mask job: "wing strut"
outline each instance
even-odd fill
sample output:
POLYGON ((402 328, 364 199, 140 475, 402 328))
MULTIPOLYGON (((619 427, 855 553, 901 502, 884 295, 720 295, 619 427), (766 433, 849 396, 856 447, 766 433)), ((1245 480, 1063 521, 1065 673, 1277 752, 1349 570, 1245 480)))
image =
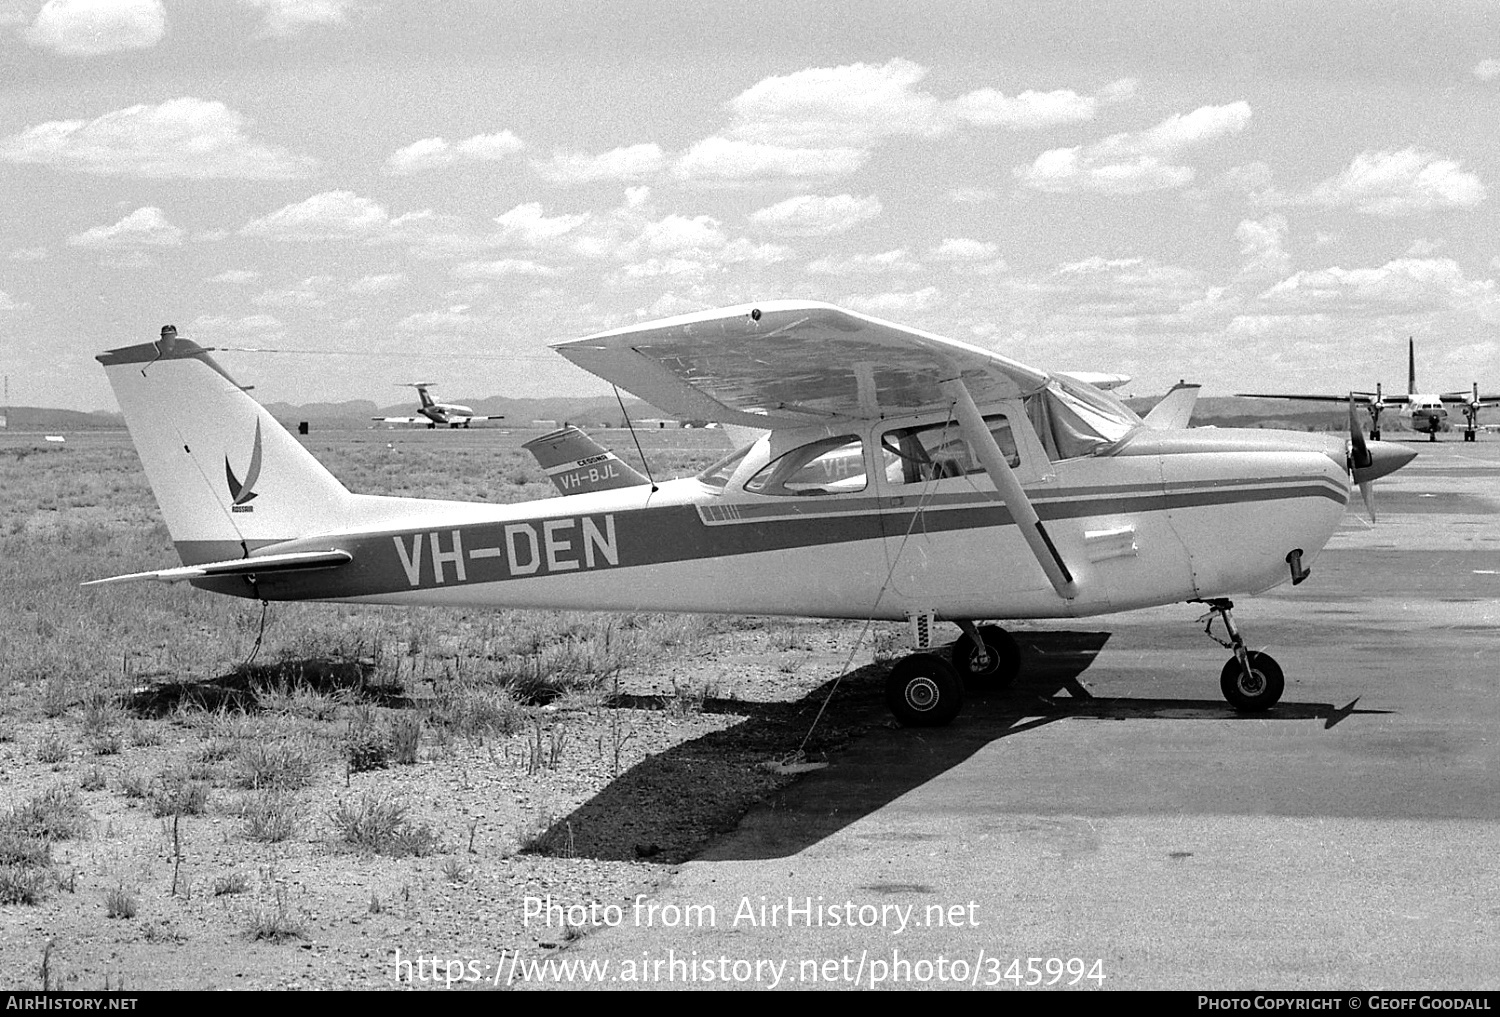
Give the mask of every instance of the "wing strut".
POLYGON ((991 433, 961 377, 957 377, 941 382, 944 389, 954 400, 960 426, 1017 524, 1023 536, 1043 571, 1060 597, 1070 600, 1078 595, 1077 584, 991 433))

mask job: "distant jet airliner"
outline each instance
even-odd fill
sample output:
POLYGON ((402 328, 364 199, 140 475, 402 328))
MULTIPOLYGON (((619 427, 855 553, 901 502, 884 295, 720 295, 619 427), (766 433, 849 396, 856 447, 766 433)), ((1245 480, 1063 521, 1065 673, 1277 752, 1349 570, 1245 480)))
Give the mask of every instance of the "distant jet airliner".
POLYGON ((496 420, 503 419, 503 415, 476 415, 470 407, 456 404, 448 404, 435 402, 428 391, 435 383, 408 383, 405 387, 417 388, 420 400, 419 417, 373 417, 374 421, 388 423, 424 424, 430 429, 444 423, 451 428, 468 427, 472 421, 496 420))
POLYGON ((1429 435, 1429 441, 1435 441, 1437 433, 1451 430, 1447 405, 1460 405, 1465 418, 1464 442, 1476 441, 1477 416, 1480 409, 1500 405, 1500 395, 1480 395, 1477 380, 1470 391, 1423 394, 1416 393, 1414 340, 1409 339, 1409 365, 1408 394, 1385 396, 1379 383, 1374 393, 1353 391, 1346 395, 1266 394, 1238 393, 1240 397, 1342 402, 1352 402, 1364 405, 1370 414, 1372 424, 1370 438, 1380 440, 1380 414, 1388 407, 1399 406, 1401 415, 1410 418, 1412 430, 1429 435))

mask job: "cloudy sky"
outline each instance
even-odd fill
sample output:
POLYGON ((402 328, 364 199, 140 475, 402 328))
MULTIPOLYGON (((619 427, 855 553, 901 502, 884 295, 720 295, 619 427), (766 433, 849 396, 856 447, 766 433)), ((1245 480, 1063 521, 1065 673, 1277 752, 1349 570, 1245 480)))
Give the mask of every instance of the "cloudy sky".
POLYGON ((114 408, 95 352, 153 338, 164 322, 207 345, 291 351, 223 354, 220 361, 266 400, 399 399, 394 383, 432 379, 451 397, 608 391, 545 349, 546 343, 669 314, 779 296, 824 300, 998 350, 1035 366, 1130 372, 1136 394, 1157 393, 1184 376, 1217 395, 1250 388, 1333 392, 1375 383, 1404 390, 1405 337, 1417 337, 1423 388, 1500 384, 1500 0, 1421 3, 1383 0, 1015 2, 576 2, 565 0, 0 0, 0 361, 14 404, 114 408))

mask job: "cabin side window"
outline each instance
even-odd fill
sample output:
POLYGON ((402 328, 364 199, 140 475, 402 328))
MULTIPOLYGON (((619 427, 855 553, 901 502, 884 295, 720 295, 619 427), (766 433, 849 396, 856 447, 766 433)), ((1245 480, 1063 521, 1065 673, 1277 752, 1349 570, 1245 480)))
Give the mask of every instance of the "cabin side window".
POLYGON ((771 496, 812 496, 841 494, 863 491, 868 483, 862 443, 858 437, 846 435, 817 441, 792 450, 773 460, 745 483, 744 490, 750 493, 771 496))
MULTIPOLYGON (((887 481, 894 484, 911 484, 984 472, 984 467, 965 439, 957 422, 951 420, 941 423, 886 432, 882 439, 887 481)), ((1020 458, 1008 419, 999 413, 984 416, 985 423, 1011 468, 1019 466, 1020 458)))

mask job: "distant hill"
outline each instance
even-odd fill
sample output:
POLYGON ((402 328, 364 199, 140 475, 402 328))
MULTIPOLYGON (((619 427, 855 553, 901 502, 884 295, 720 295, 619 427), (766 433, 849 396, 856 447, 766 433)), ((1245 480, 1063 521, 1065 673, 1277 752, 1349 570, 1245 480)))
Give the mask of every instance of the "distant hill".
POLYGON ((97 411, 92 412, 34 407, 15 406, 0 410, 0 415, 7 418, 7 430, 14 432, 43 432, 122 429, 124 425, 123 415, 117 412, 97 411))

